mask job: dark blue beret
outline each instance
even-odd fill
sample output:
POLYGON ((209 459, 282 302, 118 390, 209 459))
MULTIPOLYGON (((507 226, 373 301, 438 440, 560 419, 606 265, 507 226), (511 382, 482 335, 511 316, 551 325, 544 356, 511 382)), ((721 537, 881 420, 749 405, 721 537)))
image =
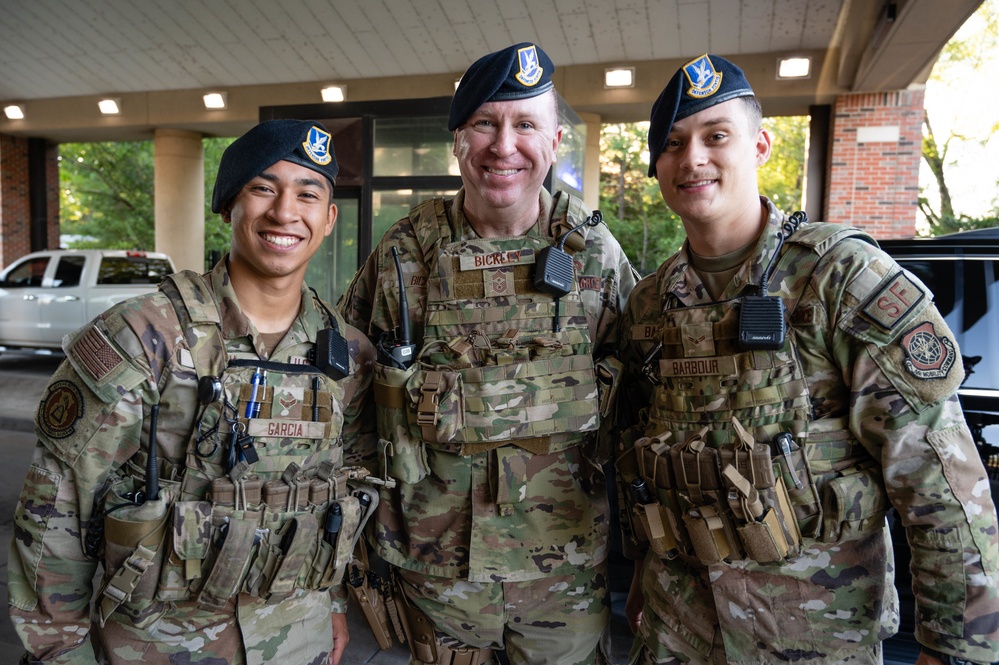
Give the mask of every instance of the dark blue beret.
POLYGON ((212 212, 217 213, 251 180, 278 161, 288 161, 316 171, 326 177, 333 187, 338 170, 331 134, 318 122, 288 119, 266 121, 259 124, 237 139, 225 150, 220 161, 212 198, 212 212))
POLYGON ((664 148, 669 134, 675 121, 683 119, 710 107, 738 97, 753 96, 754 92, 741 69, 721 56, 704 54, 682 66, 674 75, 652 107, 648 137, 650 158, 649 177, 656 176, 656 163, 664 148))
POLYGON ((485 102, 523 99, 540 95, 554 88, 551 77, 555 67, 549 57, 539 46, 524 42, 484 56, 471 65, 461 78, 451 103, 448 125, 449 131, 453 131, 463 124, 485 102))

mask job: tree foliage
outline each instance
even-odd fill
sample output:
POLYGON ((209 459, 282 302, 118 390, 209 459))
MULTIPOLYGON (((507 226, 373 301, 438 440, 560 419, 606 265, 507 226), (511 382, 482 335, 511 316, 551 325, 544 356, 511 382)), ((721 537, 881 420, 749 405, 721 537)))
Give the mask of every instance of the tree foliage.
MULTIPOLYGON (((155 249, 154 202, 154 145, 152 141, 134 142, 67 143, 59 146, 60 200, 60 229, 70 248, 87 248, 133 249, 151 251, 155 249)), ((211 196, 222 151, 232 142, 232 138, 207 138, 203 140, 205 172, 205 243, 206 253, 227 251, 230 232, 218 215, 211 212, 211 196)))
MULTIPOLYGON (((933 183, 921 187, 918 205, 927 222, 931 236, 978 228, 989 228, 999 225, 999 208, 993 200, 993 211, 983 216, 968 215, 960 210, 973 204, 960 201, 951 188, 949 178, 953 177, 958 161, 954 154, 960 152, 961 147, 975 145, 984 147, 999 129, 999 123, 992 121, 981 125, 982 116, 988 116, 981 104, 969 103, 962 106, 962 118, 955 118, 954 126, 968 126, 972 120, 980 126, 971 134, 952 129, 941 134, 936 134, 928 111, 924 111, 922 157, 933 183)), ((950 89, 949 95, 964 85, 973 90, 987 80, 999 42, 999 0, 985 0, 971 21, 952 39, 946 44, 934 66, 929 85, 950 89)))
MULTIPOLYGON (((648 177, 648 122, 604 125, 601 135, 600 211, 636 268, 643 275, 648 274, 679 248, 685 236, 680 219, 665 205, 656 179, 648 177)), ((771 159, 758 172, 760 191, 768 196, 782 209, 790 213, 801 207, 805 148, 808 125, 808 117, 774 117, 764 119, 764 125, 775 139, 771 159)))

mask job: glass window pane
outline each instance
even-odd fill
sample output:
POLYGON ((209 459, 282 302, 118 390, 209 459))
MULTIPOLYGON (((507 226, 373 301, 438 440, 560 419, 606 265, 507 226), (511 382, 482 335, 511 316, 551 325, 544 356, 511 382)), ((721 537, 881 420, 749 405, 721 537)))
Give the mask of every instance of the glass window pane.
POLYGON ((338 211, 337 220, 332 233, 309 263, 306 274, 306 283, 317 291, 321 298, 334 305, 348 285, 357 269, 358 237, 358 215, 359 208, 357 199, 336 199, 338 211))
POLYGON ((53 280, 53 286, 58 288, 63 287, 74 287, 79 285, 85 262, 85 257, 74 255, 62 256, 56 268, 56 273, 53 280))
POLYGON ((403 190, 393 190, 373 191, 372 196, 372 247, 376 246, 384 234, 395 222, 408 215, 411 208, 418 203, 433 196, 453 197, 458 190, 417 190, 405 189, 403 190))
POLYGON ((374 176, 426 176, 459 175, 457 162, 452 154, 453 136, 447 129, 447 117, 422 117, 418 118, 379 118, 374 121, 374 176))

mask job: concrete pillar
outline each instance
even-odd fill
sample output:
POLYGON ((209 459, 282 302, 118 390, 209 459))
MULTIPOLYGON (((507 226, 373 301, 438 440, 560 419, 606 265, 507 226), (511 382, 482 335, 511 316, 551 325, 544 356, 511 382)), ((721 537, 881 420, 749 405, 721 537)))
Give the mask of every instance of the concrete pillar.
POLYGON ((155 239, 156 250, 171 255, 177 270, 188 269, 203 273, 205 269, 204 234, 204 170, 202 134, 183 130, 157 129, 154 135, 154 183, 155 239))
POLYGON ((580 118, 586 124, 586 142, 584 156, 583 195, 584 203, 591 211, 600 208, 600 152, 601 116, 593 113, 579 113, 580 118))
POLYGON ((840 96, 835 105, 828 185, 826 220, 853 225, 865 229, 877 238, 907 237, 914 235, 918 209, 919 169, 921 156, 924 89, 874 93, 859 93, 840 96))

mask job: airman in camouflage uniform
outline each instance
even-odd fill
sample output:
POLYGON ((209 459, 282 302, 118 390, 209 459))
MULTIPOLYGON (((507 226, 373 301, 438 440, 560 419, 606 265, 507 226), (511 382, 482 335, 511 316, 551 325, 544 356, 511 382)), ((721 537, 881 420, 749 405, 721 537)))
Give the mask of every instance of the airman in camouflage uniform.
POLYGON ((561 138, 548 56, 534 44, 520 44, 482 58, 465 73, 453 100, 449 122, 464 184, 454 198, 425 200, 389 230, 359 272, 340 305, 347 321, 367 332, 379 347, 374 387, 382 462, 399 485, 383 494, 372 539, 379 555, 397 569, 407 601, 428 619, 435 631, 409 641, 415 662, 465 663, 492 662, 492 650, 505 650, 512 663, 603 663, 609 616, 606 573, 608 505, 601 465, 609 455, 597 448, 597 433, 617 372, 598 361, 612 325, 636 279, 629 262, 607 228, 565 192, 552 197, 542 187, 561 138), (408 308, 404 312, 394 257, 396 251, 408 308), (548 260, 549 283, 537 286, 543 260, 548 260), (408 317, 409 332, 405 341, 402 317, 408 317))
POLYGON ((878 663, 882 641, 896 632, 899 622, 892 549, 884 517, 893 505, 911 543, 918 638, 924 648, 918 664, 936 664, 953 656, 984 663, 999 658, 999 595, 997 577, 999 531, 988 482, 954 392, 964 377, 960 354, 927 289, 857 229, 787 217, 758 192, 754 170, 770 156, 770 136, 760 126, 760 108, 742 71, 721 57, 703 55, 679 69, 653 108, 649 135, 650 175, 658 178, 664 199, 682 219, 688 237, 681 250, 637 286, 620 321, 625 379, 619 400, 624 431, 618 463, 626 530, 626 551, 639 560, 625 612, 637 632, 632 663, 878 663))
POLYGON ((360 501, 346 481, 366 475, 359 466, 350 472, 352 444, 368 434, 363 411, 375 352, 367 338, 332 312, 303 282, 308 261, 331 231, 337 214, 332 197, 336 166, 329 134, 319 124, 288 120, 260 124, 228 147, 220 166, 212 206, 234 230, 230 252, 207 275, 185 272, 169 277, 158 292, 119 303, 63 342, 66 358, 53 377, 36 413, 37 448, 16 510, 9 566, 10 616, 27 650, 22 663, 338 663, 347 641, 342 575, 361 524, 360 501), (329 340, 333 353, 314 353, 318 340, 329 340), (97 593, 91 583, 101 563, 97 593))

